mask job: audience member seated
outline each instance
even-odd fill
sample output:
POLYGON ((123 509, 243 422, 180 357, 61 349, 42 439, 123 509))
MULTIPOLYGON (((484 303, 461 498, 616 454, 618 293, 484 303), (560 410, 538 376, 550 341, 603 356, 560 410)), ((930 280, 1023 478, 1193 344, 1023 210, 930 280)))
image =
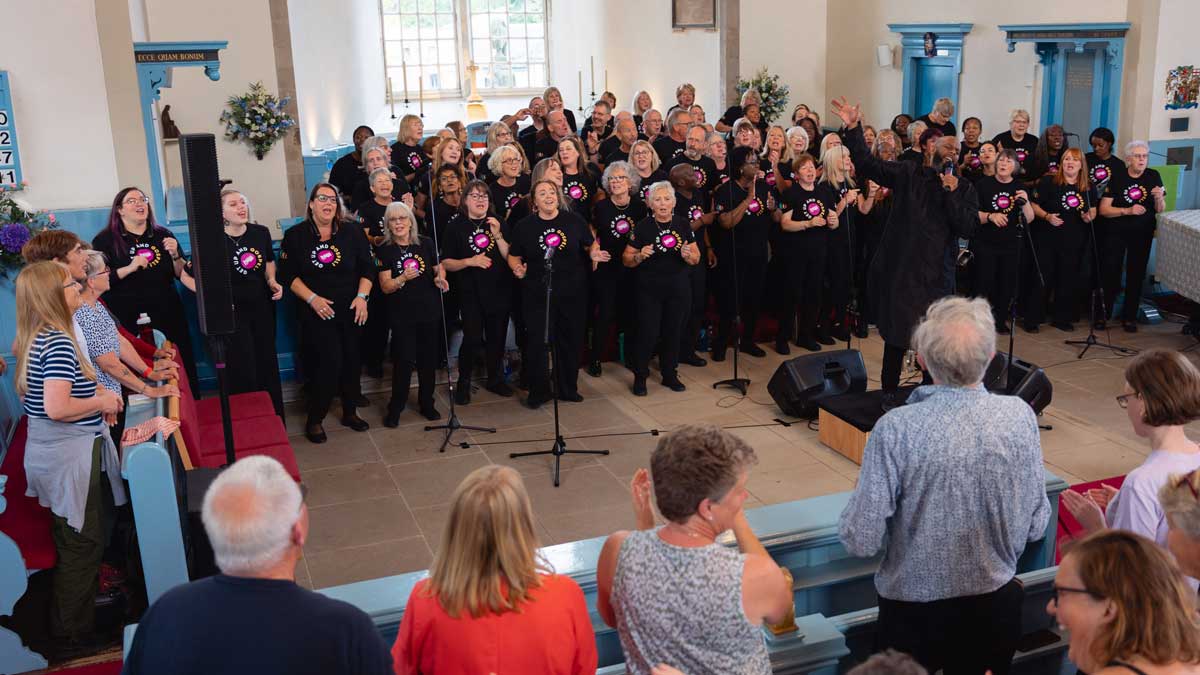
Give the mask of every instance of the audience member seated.
POLYGON ((237 461, 216 478, 203 498, 202 517, 221 574, 177 587, 164 594, 145 612, 125 659, 124 675, 173 673, 177 675, 219 673, 226 675, 276 673, 326 675, 381 675, 392 671, 387 648, 370 618, 358 608, 307 590, 295 583, 295 568, 308 535, 309 517, 301 489, 277 460, 263 456, 252 456, 237 461))
POLYGON ((909 655, 890 649, 872 655, 864 662, 847 671, 847 675, 927 675, 927 671, 909 655))
POLYGON ((1014 577, 1018 559, 1028 542, 1042 539, 1051 513, 1044 485, 1043 461, 1036 418, 1030 406, 1018 398, 989 393, 981 380, 994 353, 995 324, 986 300, 949 297, 931 304, 913 339, 921 366, 931 374, 935 385, 916 388, 906 404, 884 415, 875 426, 866 446, 857 486, 839 519, 840 538, 850 554, 866 557, 885 551, 875 581, 879 596, 877 648, 894 648, 913 655, 928 671, 1007 673, 1020 635, 1022 588, 1014 577))
POLYGON ((1169 528, 1167 538, 1167 546, 1184 574, 1192 578, 1200 578, 1200 471, 1193 471, 1184 475, 1171 477, 1159 490, 1159 502, 1164 512, 1169 528))
POLYGON ((72 314, 80 305, 80 286, 61 263, 45 261, 27 265, 18 276, 15 285, 17 325, 16 332, 14 383, 29 422, 24 465, 28 496, 37 497, 40 504, 53 512, 53 535, 57 556, 51 591, 50 622, 57 658, 68 658, 104 645, 94 634, 94 606, 99 587, 99 569, 105 546, 104 523, 113 508, 126 502, 117 455, 108 430, 122 404, 120 395, 97 385, 96 372, 73 336, 72 314))
POLYGON ((787 579, 749 527, 744 510, 748 471, 758 458, 745 442, 714 425, 685 425, 661 438, 651 458, 654 498, 667 525, 656 527, 650 502, 650 480, 644 468, 636 474, 632 487, 638 531, 618 531, 608 538, 597 562, 598 611, 606 623, 618 630, 629 673, 648 675, 657 664, 668 664, 688 674, 719 673, 768 674, 772 672, 760 625, 782 621, 794 605, 787 579), (739 547, 737 551, 716 542, 717 536, 732 528, 739 547))
POLYGON ((1165 552, 1151 540, 1128 532, 1105 530, 1073 543, 1058 568, 1054 583, 1054 594, 1046 610, 1070 636, 1068 658, 1083 672, 1099 675, 1153 675, 1196 672, 1200 666, 1200 625, 1196 618, 1196 592, 1188 586, 1183 575, 1165 552))
POLYGON ((540 555, 531 504, 520 475, 510 467, 491 465, 472 472, 456 489, 447 522, 428 578, 417 583, 408 601, 392 652, 396 675, 435 673, 442 675, 523 675, 531 672, 547 675, 593 675, 598 662, 595 640, 583 591, 570 577, 555 574, 540 555))
MULTIPOLYGON (((1149 441, 1150 453, 1142 464, 1127 474, 1119 490, 1110 486, 1091 490, 1085 495, 1070 489, 1063 493, 1063 504, 1089 533, 1108 527, 1130 531, 1156 541, 1161 546, 1167 546, 1169 526, 1166 513, 1156 497, 1173 475, 1185 474, 1200 468, 1200 447, 1186 436, 1184 425, 1200 417, 1200 372, 1186 356, 1174 350, 1152 349, 1140 353, 1126 366, 1124 392, 1116 398, 1119 406, 1125 409, 1134 432, 1149 441)), ((1194 591, 1200 583, 1189 574, 1189 581, 1194 591)))

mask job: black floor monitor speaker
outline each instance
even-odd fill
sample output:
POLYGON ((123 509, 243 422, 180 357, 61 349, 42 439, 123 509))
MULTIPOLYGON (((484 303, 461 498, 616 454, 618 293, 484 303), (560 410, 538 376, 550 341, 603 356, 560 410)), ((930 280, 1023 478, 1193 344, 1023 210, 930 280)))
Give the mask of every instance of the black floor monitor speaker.
POLYGON ((867 383, 867 376, 862 354, 856 350, 839 350, 802 356, 788 360, 781 364, 768 383, 768 392, 783 412, 789 416, 814 419, 817 414, 817 403, 822 399, 840 394, 854 392, 865 392, 867 383))
POLYGON ((191 245, 192 273, 195 279, 200 330, 206 336, 227 335, 233 333, 235 328, 231 282, 231 264, 227 258, 220 193, 221 185, 218 172, 214 134, 183 134, 179 143, 187 214, 191 245))
POLYGON ((1053 386, 1043 369, 1035 365, 1017 358, 1013 360, 1012 382, 1008 378, 1008 369, 1009 359, 1007 353, 997 352, 985 372, 984 383, 987 389, 993 393, 1006 394, 1020 397, 1030 405, 1035 413, 1041 413, 1052 400, 1053 386))

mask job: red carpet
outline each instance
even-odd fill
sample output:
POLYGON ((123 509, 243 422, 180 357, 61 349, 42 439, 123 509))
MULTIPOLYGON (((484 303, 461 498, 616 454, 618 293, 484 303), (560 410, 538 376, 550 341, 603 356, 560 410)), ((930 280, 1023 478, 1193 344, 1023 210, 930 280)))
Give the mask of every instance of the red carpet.
POLYGON ((55 670, 54 669, 42 671, 48 675, 52 674, 71 675, 119 675, 122 667, 122 662, 120 659, 102 663, 86 665, 55 670))

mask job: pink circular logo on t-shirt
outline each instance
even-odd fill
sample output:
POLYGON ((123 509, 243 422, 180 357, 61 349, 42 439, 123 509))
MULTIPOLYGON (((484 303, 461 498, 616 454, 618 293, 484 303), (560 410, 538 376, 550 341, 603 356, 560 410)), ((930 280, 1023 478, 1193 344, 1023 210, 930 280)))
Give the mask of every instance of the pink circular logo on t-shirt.
POLYGON ((561 245, 563 240, 562 236, 557 233, 552 232, 544 236, 544 242, 547 247, 553 248, 557 248, 561 245))
POLYGON ((995 199, 995 205, 999 208, 1003 210, 1007 210, 1011 205, 1011 198, 1006 194, 998 194, 995 199))
POLYGON ((1136 185, 1130 187, 1128 191, 1128 196, 1131 201, 1140 201, 1144 197, 1144 193, 1141 187, 1136 185))
POLYGON ((1108 178, 1109 174, 1108 169, 1104 166, 1097 166, 1094 170, 1094 179, 1098 182, 1102 182, 1108 178))
POLYGON ((775 173, 772 171, 766 173, 765 178, 765 182, 769 185, 774 186, 776 183, 776 178, 775 173))
POLYGON ((822 210, 822 207, 820 203, 814 201, 810 201, 806 206, 806 212, 812 217, 816 217, 820 215, 822 210))
POLYGON ((576 184, 573 184, 568 187, 567 191, 568 195, 571 199, 577 200, 583 197, 583 191, 582 187, 576 184))
POLYGON ((335 253, 329 249, 323 249, 318 251, 316 255, 318 261, 324 264, 327 264, 333 261, 335 257, 335 253))
POLYGON ((695 170, 695 175, 698 185, 702 187, 705 181, 705 174, 701 169, 697 168, 695 170))
POLYGON ((690 210, 690 219, 693 221, 700 220, 703 216, 703 212, 701 208, 697 206, 693 206, 690 210))
POLYGON ((239 257, 239 263, 243 269, 252 270, 257 267, 259 259, 257 254, 252 251, 244 251, 239 257))
POLYGON ((146 259, 149 261, 153 261, 156 256, 154 249, 147 246, 137 247, 136 255, 137 255, 146 259))
POLYGON ((749 202, 747 210, 751 213, 756 214, 762 210, 762 206, 761 202, 757 199, 753 199, 749 202))
POLYGON ((1076 193, 1070 193, 1065 196, 1065 202, 1068 207, 1073 209, 1079 207, 1081 203, 1081 199, 1076 193))
POLYGON ((615 231, 619 234, 627 234, 630 230, 630 222, 624 218, 620 218, 614 222, 613 226, 615 231))
POLYGON ((981 165, 981 161, 979 155, 972 155, 970 162, 970 166, 973 168, 979 168, 981 165))
POLYGON ((421 265, 420 260, 414 257, 411 257, 404 260, 402 264, 405 270, 420 271, 421 265))
POLYGON ((491 242, 490 236, 488 234, 481 232, 477 232, 473 237, 473 242, 476 248, 481 250, 485 250, 490 246, 491 242))
POLYGON ((508 204, 509 208, 515 207, 520 200, 520 196, 513 193, 508 200, 508 204))
POLYGON ((1017 149, 1016 154, 1018 162, 1022 163, 1026 160, 1027 154, 1024 149, 1017 149))
POLYGON ((409 157, 409 161, 410 165, 414 168, 419 168, 422 163, 420 156, 416 154, 411 154, 409 157))
POLYGON ((664 248, 671 249, 675 248, 678 243, 677 237, 672 233, 665 233, 660 240, 664 248))

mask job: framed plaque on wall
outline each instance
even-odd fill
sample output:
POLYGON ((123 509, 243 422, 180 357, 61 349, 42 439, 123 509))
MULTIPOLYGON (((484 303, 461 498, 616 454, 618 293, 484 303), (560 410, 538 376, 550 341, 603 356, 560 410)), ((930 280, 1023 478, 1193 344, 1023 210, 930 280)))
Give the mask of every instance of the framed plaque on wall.
POLYGON ((717 0, 672 0, 672 29, 681 30, 697 28, 715 30, 717 26, 717 0))

